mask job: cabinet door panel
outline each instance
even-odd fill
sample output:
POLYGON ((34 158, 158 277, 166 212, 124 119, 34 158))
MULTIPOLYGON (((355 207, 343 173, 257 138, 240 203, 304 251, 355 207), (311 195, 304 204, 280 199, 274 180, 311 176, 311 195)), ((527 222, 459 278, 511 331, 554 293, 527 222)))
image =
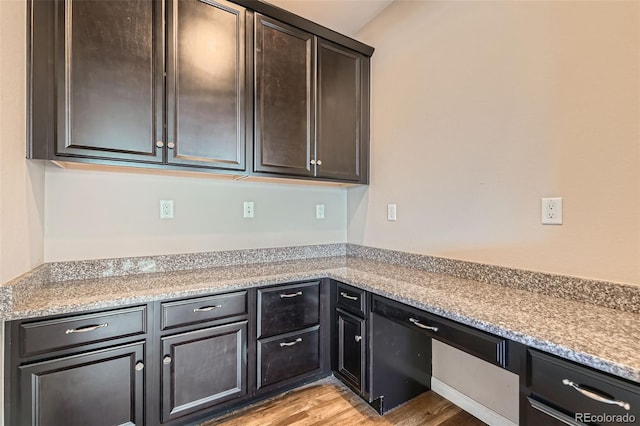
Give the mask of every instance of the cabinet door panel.
POLYGON ((162 2, 150 0, 122 0, 91 2, 74 0, 57 3, 57 17, 60 30, 57 34, 56 64, 58 123, 57 154, 100 158, 150 161, 161 162, 162 150, 156 147, 156 140, 162 140, 163 71, 162 2))
POLYGON ((245 97, 246 87, 245 64, 245 9, 223 0, 172 0, 169 4, 169 47, 167 72, 168 102, 167 120, 168 128, 168 162, 237 170, 245 170, 245 97))
POLYGON ((144 343, 138 343, 129 345, 25 365, 19 368, 21 391, 21 419, 18 424, 79 426, 84 425, 100 426, 124 425, 143 425, 144 409, 144 369, 136 368, 136 364, 144 361, 144 343))
POLYGON ((255 20, 256 113, 255 118, 255 171, 310 176, 313 172, 310 165, 313 134, 313 114, 314 102, 312 84, 314 76, 313 35, 256 13, 255 20))
POLYGON ((163 422, 246 395, 246 376, 247 356, 246 343, 247 321, 199 330, 162 338, 162 416, 163 422))
POLYGON ((365 320, 356 317, 347 313, 337 310, 338 348, 338 369, 337 374, 357 391, 361 394, 364 390, 364 383, 366 362, 365 357, 366 339, 365 328, 365 320))
POLYGON ((317 120, 316 161, 322 162, 317 167, 316 175, 322 177, 358 181, 361 175, 361 110, 362 106, 361 89, 362 55, 347 49, 325 41, 318 41, 318 76, 317 85, 318 95, 317 120))

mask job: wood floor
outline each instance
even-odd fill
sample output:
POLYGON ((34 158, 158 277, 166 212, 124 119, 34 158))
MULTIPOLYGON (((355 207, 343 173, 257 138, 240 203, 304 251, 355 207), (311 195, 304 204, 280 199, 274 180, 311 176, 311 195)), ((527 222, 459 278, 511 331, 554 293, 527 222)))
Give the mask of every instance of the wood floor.
POLYGON ((202 424, 201 426, 320 426, 331 425, 354 426, 376 425, 429 426, 481 426, 485 424, 433 392, 427 392, 381 417, 367 404, 334 378, 331 378, 288 393, 244 409, 222 418, 202 424))

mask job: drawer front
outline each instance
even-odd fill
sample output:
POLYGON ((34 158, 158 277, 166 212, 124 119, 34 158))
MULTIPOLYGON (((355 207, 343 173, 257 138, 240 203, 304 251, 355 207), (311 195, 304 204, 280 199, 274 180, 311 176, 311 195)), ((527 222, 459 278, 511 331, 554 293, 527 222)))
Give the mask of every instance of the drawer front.
POLYGON ((619 424, 624 421, 614 416, 635 416, 635 420, 640 419, 640 385, 635 385, 582 366, 532 350, 528 350, 529 370, 529 376, 527 382, 529 391, 548 401, 554 405, 560 407, 569 414, 575 414, 578 421, 584 420, 579 413, 588 413, 592 415, 610 415, 602 421, 596 420, 592 422, 599 424, 619 424), (612 402, 607 403, 596 399, 602 399, 612 402))
POLYGON ((507 350, 507 340, 474 329, 399 303, 382 298, 374 295, 372 311, 414 329, 419 330, 429 336, 466 352, 492 364, 505 368, 507 364, 506 354, 507 350))
POLYGON ((320 367, 319 336, 319 325, 303 331, 274 338, 259 340, 257 349, 258 363, 258 389, 283 381, 319 371, 320 367))
POLYGON ((362 317, 366 317, 366 291, 339 282, 337 283, 336 302, 337 307, 341 308, 354 313, 362 317))
POLYGON ((20 325, 19 335, 20 349, 20 356, 25 357, 50 351, 65 349, 77 346, 146 333, 147 317, 146 305, 132 308, 121 309, 98 313, 74 316, 24 323, 20 325))
POLYGON ((162 303, 162 330, 175 327, 230 317, 247 315, 247 291, 232 293, 171 302, 162 303))
POLYGON ((276 287, 258 290, 258 337, 266 337, 302 329, 319 323, 319 281, 313 282, 276 287))

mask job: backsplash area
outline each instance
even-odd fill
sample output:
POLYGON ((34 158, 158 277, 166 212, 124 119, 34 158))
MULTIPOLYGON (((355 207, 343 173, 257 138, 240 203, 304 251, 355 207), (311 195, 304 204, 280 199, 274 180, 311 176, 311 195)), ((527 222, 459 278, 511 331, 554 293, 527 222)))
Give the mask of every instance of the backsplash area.
POLYGON ((95 279, 140 274, 205 269, 225 266, 283 262, 295 260, 336 257, 359 258, 412 268, 419 270, 518 289, 634 313, 640 313, 640 287, 629 285, 504 267, 370 247, 351 244, 326 244, 322 245, 296 246, 261 249, 238 250, 198 253, 46 263, 0 287, 0 312, 11 309, 15 289, 19 286, 20 294, 28 294, 49 283, 77 280, 95 279))

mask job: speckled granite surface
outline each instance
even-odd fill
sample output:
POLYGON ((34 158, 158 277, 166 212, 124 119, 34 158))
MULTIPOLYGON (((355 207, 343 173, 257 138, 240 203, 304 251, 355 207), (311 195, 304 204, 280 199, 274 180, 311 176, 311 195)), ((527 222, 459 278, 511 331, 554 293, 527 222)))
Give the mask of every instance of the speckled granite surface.
MULTIPOLYGON (((186 297, 293 281, 330 277, 410 305, 610 373, 640 383, 640 315, 634 309, 624 310, 589 304, 510 286, 463 278, 454 274, 430 272, 403 257, 396 262, 374 260, 370 258, 339 255, 331 257, 231 265, 185 271, 161 272, 59 282, 42 280, 42 270, 27 280, 13 283, 11 305, 3 315, 6 320, 113 307, 162 299, 186 297)), ((415 260, 422 263, 424 256, 419 256, 415 260)))
POLYGON ((140 274, 213 268, 221 266, 238 265, 318 258, 345 256, 346 252, 346 244, 327 244, 319 245, 237 250, 153 256, 62 262, 57 262, 49 264, 50 281, 54 282, 140 274))
POLYGON ((347 244, 347 256, 385 262, 436 273, 450 275, 460 278, 509 287, 547 295, 636 313, 640 313, 640 286, 585 279, 570 276, 545 273, 505 267, 423 255, 390 250, 347 244))

